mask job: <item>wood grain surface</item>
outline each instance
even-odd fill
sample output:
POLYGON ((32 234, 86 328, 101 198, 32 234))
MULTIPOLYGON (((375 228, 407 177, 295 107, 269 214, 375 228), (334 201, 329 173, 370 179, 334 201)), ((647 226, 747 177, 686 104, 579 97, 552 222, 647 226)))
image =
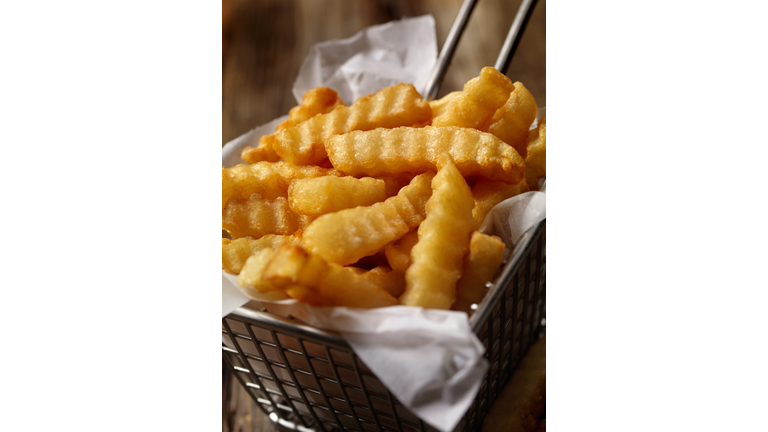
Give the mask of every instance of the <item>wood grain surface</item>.
MULTIPOLYGON (((290 90, 301 65, 311 46, 318 42, 349 37, 366 27, 402 18, 431 14, 435 17, 438 46, 440 50, 462 1, 456 0, 223 0, 223 22, 222 145, 255 127, 287 113, 296 103, 290 90)), ((493 65, 520 4, 520 0, 479 0, 457 49, 438 96, 461 89, 464 83, 477 75, 482 67, 493 65)), ((546 0, 540 0, 536 6, 507 73, 512 80, 524 83, 541 107, 546 105, 546 0)), ((225 432, 279 431, 278 427, 261 411, 237 381, 225 372, 223 376, 223 392, 222 427, 225 432)))
MULTIPOLYGON (((431 14, 435 17, 439 50, 461 5, 460 0, 229 0, 230 4, 225 7, 227 25, 224 32, 222 127, 222 145, 253 128, 285 114, 296 104, 290 89, 311 46, 318 42, 349 37, 366 27, 402 18, 431 14)), ((519 6, 520 0, 480 0, 475 8, 445 78, 439 96, 462 88, 464 83, 477 75, 482 67, 493 65, 519 6)), ((507 74, 513 81, 522 81, 536 99, 539 106, 546 106, 546 86, 545 31, 546 1, 538 1, 507 74)))

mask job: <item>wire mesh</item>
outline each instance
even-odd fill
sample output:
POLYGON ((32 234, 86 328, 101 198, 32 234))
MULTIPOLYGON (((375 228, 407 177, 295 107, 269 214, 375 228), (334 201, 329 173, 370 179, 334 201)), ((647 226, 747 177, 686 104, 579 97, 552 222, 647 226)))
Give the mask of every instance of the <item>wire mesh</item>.
MULTIPOLYGON (((348 344, 335 333, 322 331, 265 312, 243 307, 222 319, 222 333, 225 344, 222 348, 226 364, 263 412, 284 429, 303 431, 434 431, 397 400, 357 356, 348 344)), ((473 403, 455 431, 478 431, 490 407, 532 344, 544 335, 546 311, 546 220, 524 233, 481 305, 470 318, 470 324, 484 346, 490 367, 473 403)))

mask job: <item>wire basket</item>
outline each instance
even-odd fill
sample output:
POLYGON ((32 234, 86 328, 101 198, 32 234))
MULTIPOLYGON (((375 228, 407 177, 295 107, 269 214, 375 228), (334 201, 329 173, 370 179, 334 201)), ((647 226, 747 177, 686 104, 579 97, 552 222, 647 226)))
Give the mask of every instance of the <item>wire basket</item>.
MULTIPOLYGON (((402 405, 356 355, 349 345, 336 333, 321 330, 253 308, 241 307, 223 319, 223 356, 232 373, 245 388, 263 412, 284 429, 304 431, 352 430, 357 431, 434 431, 402 405)), ((544 335, 546 303, 545 289, 546 239, 546 219, 530 229, 521 237, 483 301, 470 318, 470 325, 486 349, 485 357, 490 365, 476 398, 455 431, 478 431, 486 413, 532 344, 544 335)))

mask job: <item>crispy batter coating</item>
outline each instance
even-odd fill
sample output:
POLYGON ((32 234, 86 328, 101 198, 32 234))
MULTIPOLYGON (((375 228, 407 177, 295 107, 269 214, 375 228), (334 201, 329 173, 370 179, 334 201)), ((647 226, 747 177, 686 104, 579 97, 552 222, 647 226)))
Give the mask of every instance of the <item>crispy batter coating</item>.
POLYGON ((415 177, 408 186, 403 187, 397 195, 386 200, 367 207, 358 207, 324 215, 314 220, 304 232, 302 239, 307 250, 322 257, 327 261, 343 265, 353 264, 363 257, 374 254, 385 246, 401 237, 420 224, 425 216, 425 205, 432 192, 430 185, 433 173, 425 173, 415 177))
POLYGON ((493 277, 502 263, 505 245, 499 237, 487 235, 474 230, 471 237, 469 253, 465 256, 463 273, 457 284, 456 291, 457 299, 451 309, 470 313, 472 304, 481 302, 486 292, 485 284, 492 281, 493 277))
POLYGON ((428 102, 423 100, 412 84, 400 84, 385 88, 374 94, 362 97, 349 107, 338 107, 329 113, 318 115, 304 122, 276 134, 273 146, 278 155, 285 161, 298 165, 317 164, 328 158, 324 144, 331 136, 357 130, 369 130, 382 127, 387 128, 426 124, 431 118, 432 112, 428 102))
POLYGON ((346 177, 324 176, 324 177, 297 179, 292 181, 288 190, 288 200, 291 210, 297 213, 306 215, 317 216, 359 206, 368 206, 387 198, 385 181, 368 177, 359 179, 352 177, 346 177))
POLYGON ((465 83, 462 93, 448 103, 439 116, 432 119, 432 126, 455 126, 480 129, 488 123, 499 108, 503 106, 514 89, 514 85, 511 80, 492 67, 486 67, 481 70, 480 75, 465 83))
POLYGON ((473 229, 476 230, 482 225, 487 215, 492 209, 496 205, 507 199, 530 190, 524 178, 517 185, 512 185, 501 182, 494 182, 482 180, 477 181, 472 188, 472 193, 475 203, 472 211, 473 217, 473 229))
MULTIPOLYGON (((331 111, 338 106, 344 106, 343 102, 338 96, 336 92, 329 88, 325 87, 320 87, 308 90, 303 97, 302 103, 290 110, 288 119, 278 125, 275 129, 276 133, 301 123, 317 115, 327 113, 331 111)), ((259 140, 259 143, 257 147, 246 146, 241 153, 242 160, 249 164, 251 164, 262 161, 273 162, 277 162, 280 158, 273 148, 274 134, 262 136, 259 140)))
POLYGON ((385 175, 416 174, 439 168, 438 161, 448 153, 464 177, 472 177, 517 184, 524 178, 525 163, 522 157, 511 147, 493 135, 473 129, 456 127, 439 127, 427 126, 422 128, 403 127, 392 129, 378 129, 370 131, 357 131, 332 137, 326 143, 329 159, 337 170, 355 176, 369 176, 376 177, 385 175))
POLYGON ((542 178, 546 178, 546 116, 540 120, 537 129, 531 131, 526 151, 526 156, 525 160, 526 168, 526 180, 531 190, 539 190, 538 181, 542 178))
POLYGON ((468 250, 472 225, 472 211, 473 201, 470 189, 453 161, 449 160, 432 180, 433 193, 426 205, 426 217, 418 229, 418 241, 411 251, 411 264, 405 273, 406 289, 399 301, 404 305, 449 310, 456 299, 456 286, 463 268, 463 258, 468 250))
POLYGON ((275 250, 280 247, 283 243, 289 242, 298 244, 299 240, 294 236, 272 235, 266 235, 261 238, 255 239, 247 237, 241 238, 235 240, 223 239, 222 258, 222 268, 230 273, 239 274, 247 259, 252 255, 262 249, 269 248, 275 250))
POLYGON ((256 192, 266 199, 274 199, 278 197, 286 197, 291 180, 302 178, 310 178, 331 175, 341 176, 342 174, 335 170, 311 166, 296 166, 282 162, 260 162, 250 165, 239 165, 229 168, 222 168, 222 209, 226 206, 227 201, 232 198, 246 198, 256 192))
POLYGON ((313 220, 311 216, 301 215, 291 210, 287 198, 278 197, 273 200, 264 199, 258 194, 254 194, 247 198, 237 198, 229 200, 222 213, 222 226, 230 235, 234 239, 248 236, 255 238, 259 238, 266 234, 292 235, 300 228, 305 228, 313 220))
POLYGON ((536 118, 538 108, 535 99, 523 84, 519 82, 514 82, 514 90, 506 102, 493 116, 488 126, 481 129, 482 130, 491 133, 513 147, 522 155, 525 149, 527 142, 528 132, 531 125, 536 118))

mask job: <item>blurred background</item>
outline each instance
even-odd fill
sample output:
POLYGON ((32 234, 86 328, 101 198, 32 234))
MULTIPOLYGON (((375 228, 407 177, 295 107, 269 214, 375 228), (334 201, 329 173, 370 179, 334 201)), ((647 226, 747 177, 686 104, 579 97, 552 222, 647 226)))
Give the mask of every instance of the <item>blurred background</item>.
MULTIPOLYGON (((435 17, 438 46, 440 50, 461 4, 462 0, 223 0, 222 117, 222 145, 253 128, 286 114, 296 104, 291 89, 303 61, 313 44, 327 40, 348 38, 366 27, 402 18, 431 14, 435 17)), ((438 96, 461 89, 466 81, 478 75, 482 67, 493 65, 520 4, 520 0, 479 0, 459 44, 438 96)), ((514 81, 521 81, 535 97, 539 106, 546 106, 546 1, 539 0, 506 75, 514 81)))
MULTIPOLYGON (((439 52, 463 0, 223 0, 222 99, 222 145, 253 128, 286 114, 296 103, 291 90, 304 58, 315 43, 328 40, 348 38, 366 27, 404 18, 430 14, 435 18, 439 52)), ((437 97, 462 88, 465 82, 478 75, 483 66, 493 66, 522 0, 480 0, 475 7, 437 97)), ((509 79, 522 82, 534 96, 539 107, 546 106, 546 0, 538 0, 507 73, 509 79)), ((278 431, 277 426, 261 411, 224 366, 223 377, 223 431, 278 431)))

